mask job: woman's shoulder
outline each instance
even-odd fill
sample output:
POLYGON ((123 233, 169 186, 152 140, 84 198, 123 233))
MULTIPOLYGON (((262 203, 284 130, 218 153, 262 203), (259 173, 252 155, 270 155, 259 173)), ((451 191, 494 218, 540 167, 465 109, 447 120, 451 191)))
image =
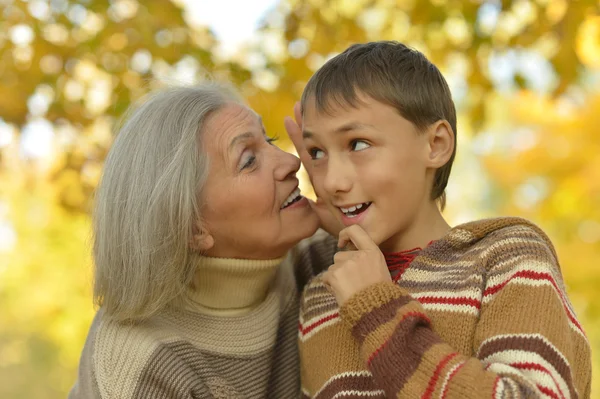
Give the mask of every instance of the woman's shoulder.
POLYGON ((157 364, 157 358, 164 357, 169 353, 169 346, 173 343, 181 340, 176 331, 160 321, 160 317, 152 317, 142 322, 123 322, 114 320, 106 316, 101 308, 93 322, 82 358, 82 363, 88 362, 92 379, 96 380, 97 388, 101 397, 134 397, 126 393, 134 394, 145 375, 157 364), (87 355, 88 359, 84 359, 87 355))
POLYGON ((165 335, 153 317, 139 322, 125 322, 114 320, 108 317, 100 310, 94 322, 95 326, 95 340, 94 350, 96 357, 100 356, 115 359, 108 359, 114 364, 123 353, 135 356, 145 356, 146 353, 151 351, 161 343, 161 336, 165 335))

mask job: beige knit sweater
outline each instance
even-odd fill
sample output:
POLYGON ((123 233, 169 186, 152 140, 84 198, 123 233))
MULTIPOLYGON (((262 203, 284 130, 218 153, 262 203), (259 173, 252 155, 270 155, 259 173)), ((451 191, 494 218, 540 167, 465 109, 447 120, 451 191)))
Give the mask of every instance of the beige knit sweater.
POLYGON ((316 271, 331 264, 336 241, 321 230, 313 237, 302 242, 283 259, 263 261, 203 258, 197 272, 194 291, 189 292, 197 305, 189 309, 165 309, 147 320, 136 324, 119 323, 109 320, 100 308, 93 322, 81 358, 78 378, 70 394, 69 398, 240 398, 293 398, 299 396, 299 367, 296 341, 297 333, 299 292, 316 271))
POLYGON ((299 343, 300 347, 302 385, 305 396, 319 398, 491 398, 589 398, 591 379, 590 346, 569 302, 554 248, 541 229, 522 219, 501 218, 468 223, 451 229, 449 233, 420 252, 396 283, 375 284, 356 294, 340 309, 319 276, 306 286, 301 304, 299 343))

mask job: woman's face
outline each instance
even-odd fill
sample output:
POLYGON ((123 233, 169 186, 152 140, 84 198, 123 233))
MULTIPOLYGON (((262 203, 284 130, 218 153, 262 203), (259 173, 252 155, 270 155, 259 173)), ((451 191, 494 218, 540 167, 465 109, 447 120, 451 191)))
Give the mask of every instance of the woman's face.
POLYGON ((283 256, 288 250, 302 239, 310 236, 316 231, 319 223, 306 198, 297 195, 299 182, 296 176, 300 163, 298 158, 281 150, 270 143, 259 116, 245 106, 231 103, 209 117, 202 131, 202 144, 209 157, 209 176, 201 196, 203 206, 201 224, 214 241, 213 246, 204 253, 209 256, 237 258, 268 259, 283 256))

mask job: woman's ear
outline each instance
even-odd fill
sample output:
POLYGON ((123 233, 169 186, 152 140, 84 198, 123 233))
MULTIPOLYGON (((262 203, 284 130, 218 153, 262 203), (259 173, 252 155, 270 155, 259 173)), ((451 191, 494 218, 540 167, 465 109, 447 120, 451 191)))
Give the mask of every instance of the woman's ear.
POLYGON ((455 145, 455 137, 451 127, 446 120, 440 120, 429 127, 427 131, 429 152, 427 161, 429 167, 436 169, 440 168, 446 164, 450 159, 453 153, 455 145))
POLYGON ((190 248, 195 251, 202 252, 208 251, 210 249, 214 246, 214 238, 209 232, 205 225, 198 221, 195 225, 193 231, 193 235, 190 244, 190 248))

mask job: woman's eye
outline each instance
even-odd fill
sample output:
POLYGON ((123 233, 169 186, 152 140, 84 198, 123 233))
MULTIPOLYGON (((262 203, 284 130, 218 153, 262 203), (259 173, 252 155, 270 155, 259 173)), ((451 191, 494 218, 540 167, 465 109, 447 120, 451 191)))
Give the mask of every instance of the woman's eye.
POLYGON ((309 150, 309 153, 312 159, 315 160, 322 159, 324 156, 324 152, 321 150, 317 148, 313 148, 309 150))
POLYGON ((267 137, 266 139, 267 143, 271 144, 271 145, 280 138, 278 137, 280 136, 275 136, 273 137, 267 137))
POLYGON ((256 157, 253 155, 252 155, 248 157, 247 158, 244 162, 243 160, 243 165, 241 168, 241 170, 243 170, 253 166, 254 165, 256 161, 256 157))
POLYGON ((366 149, 370 147, 370 145, 364 141, 360 140, 355 140, 351 142, 351 147, 353 151, 360 151, 366 149))

